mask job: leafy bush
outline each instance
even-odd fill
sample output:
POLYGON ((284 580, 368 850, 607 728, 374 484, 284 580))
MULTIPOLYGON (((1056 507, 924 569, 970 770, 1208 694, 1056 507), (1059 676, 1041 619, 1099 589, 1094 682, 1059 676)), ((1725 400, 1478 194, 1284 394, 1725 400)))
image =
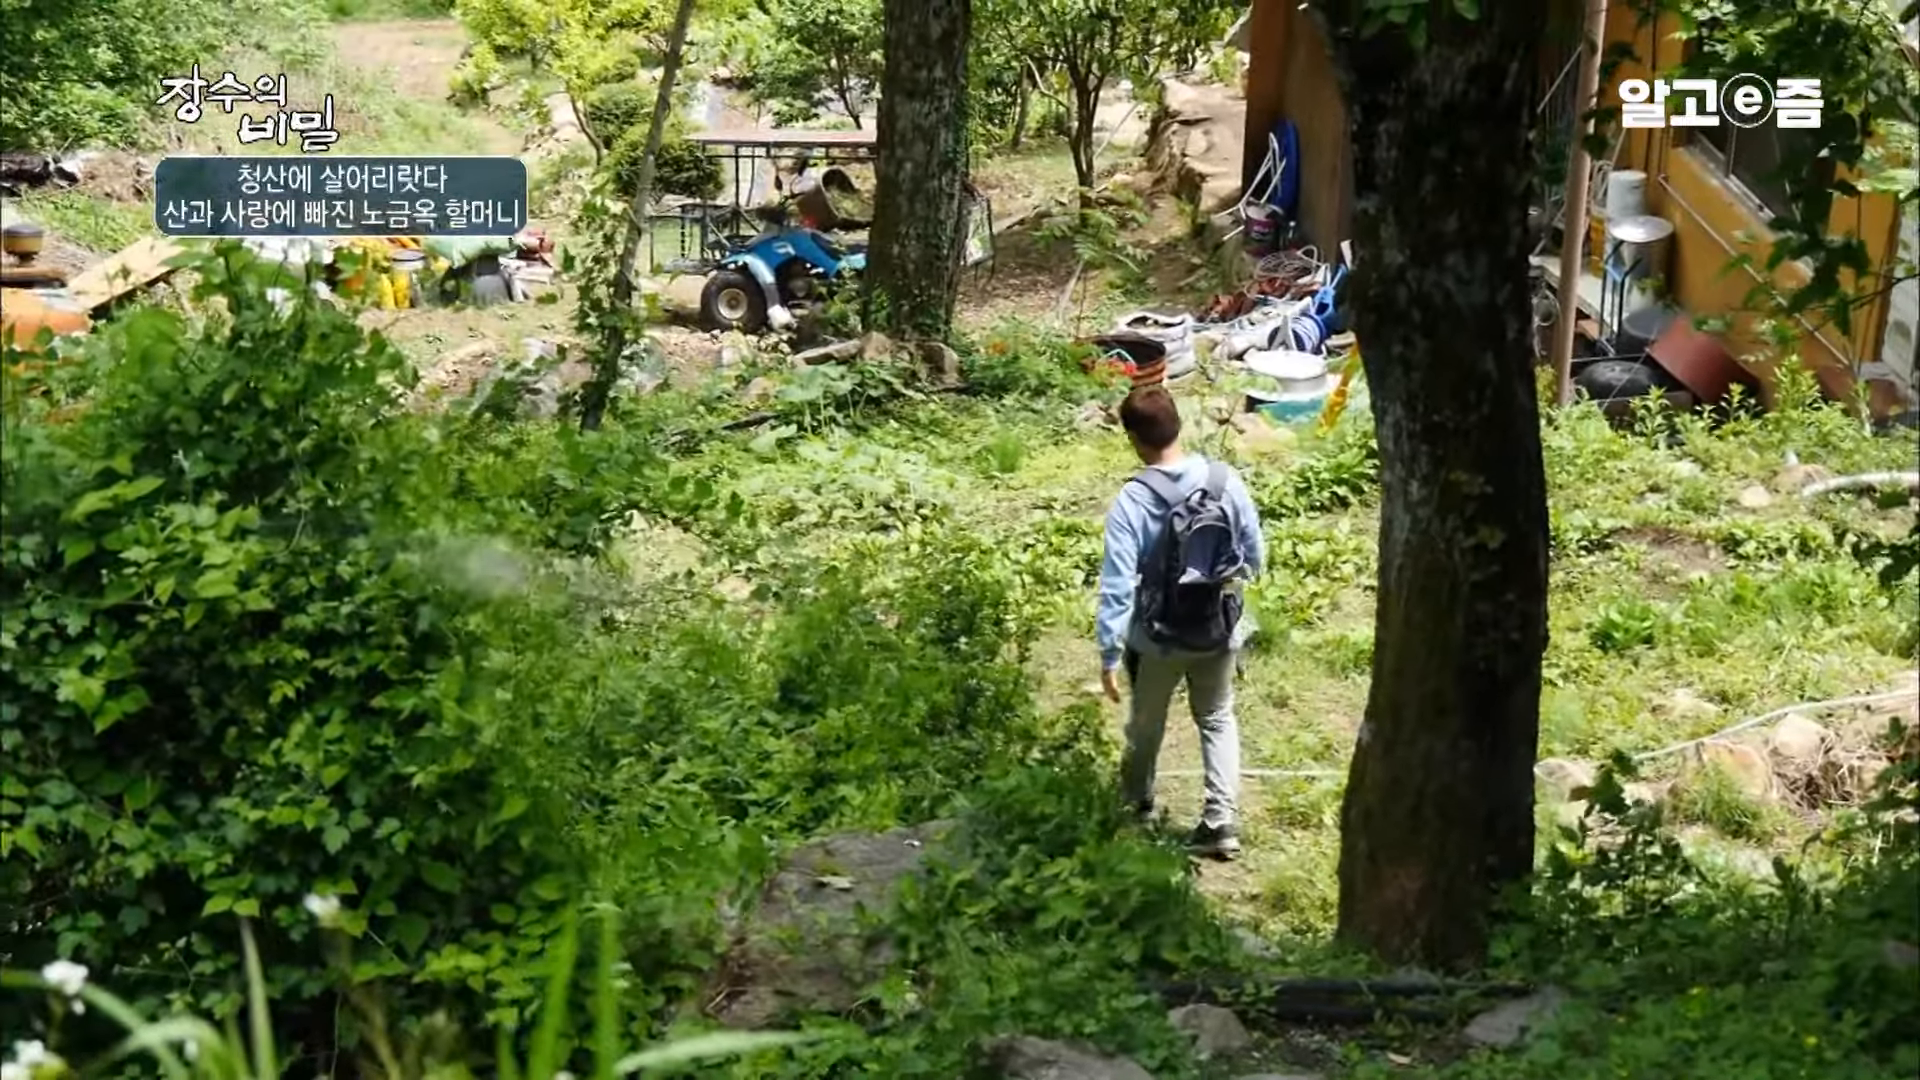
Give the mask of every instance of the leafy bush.
POLYGON ((457 514, 420 422, 397 412, 395 388, 408 374, 400 355, 283 271, 230 247, 198 264, 200 301, 223 297, 231 315, 196 331, 172 313, 146 309, 100 328, 58 376, 86 393, 69 423, 50 422, 60 383, 10 387, 5 454, 4 622, 0 731, 8 756, 0 882, 24 902, 10 918, 16 961, 35 964, 71 954, 144 972, 192 972, 188 982, 148 976, 130 984, 139 998, 230 1012, 234 956, 199 931, 203 917, 228 911, 265 920, 269 989, 296 1009, 320 988, 297 959, 309 933, 298 902, 310 890, 352 897, 348 928, 376 935, 388 948, 363 974, 418 969, 419 981, 456 994, 485 987, 508 1010, 532 992, 517 965, 539 955, 558 905, 579 885, 581 861, 568 839, 564 768, 541 750, 564 725, 535 699, 515 704, 499 685, 518 651, 564 655, 578 635, 559 604, 522 604, 525 570, 466 537, 485 535, 486 522, 457 514))
POLYGON ((161 77, 186 74, 194 62, 209 63, 224 39, 225 8, 208 0, 185 0, 169 6, 166 19, 155 19, 150 6, 131 0, 106 0, 78 5, 61 0, 0 0, 0 22, 8 27, 7 63, 0 67, 0 99, 8 103, 0 115, 0 144, 12 149, 54 152, 91 143, 131 141, 144 119, 159 115, 152 103, 162 94, 161 77))
MULTIPOLYGON (((656 157, 654 185, 655 193, 709 199, 718 194, 725 181, 719 162, 704 152, 700 146, 687 140, 677 125, 670 125, 656 157)), ((639 169, 648 133, 648 124, 643 121, 619 136, 610 147, 606 165, 614 172, 617 191, 630 194, 637 188, 639 169)))

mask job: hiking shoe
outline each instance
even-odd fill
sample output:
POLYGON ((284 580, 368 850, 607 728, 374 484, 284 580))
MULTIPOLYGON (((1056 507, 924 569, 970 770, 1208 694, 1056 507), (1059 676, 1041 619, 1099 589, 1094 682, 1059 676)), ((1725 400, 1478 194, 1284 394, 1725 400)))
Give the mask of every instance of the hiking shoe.
POLYGON ((1189 834, 1187 841, 1187 850, 1193 855, 1227 861, 1237 858, 1242 850, 1235 825, 1229 824, 1212 826, 1202 823, 1189 834))

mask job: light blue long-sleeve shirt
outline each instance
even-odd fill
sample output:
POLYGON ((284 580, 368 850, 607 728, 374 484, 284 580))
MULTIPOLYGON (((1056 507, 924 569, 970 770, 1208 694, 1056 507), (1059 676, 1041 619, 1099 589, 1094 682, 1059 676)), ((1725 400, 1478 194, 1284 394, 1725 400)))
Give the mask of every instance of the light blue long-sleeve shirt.
MULTIPOLYGON (((1166 525, 1168 510, 1144 484, 1130 482, 1122 486, 1107 515, 1105 529, 1105 552, 1100 576, 1096 636, 1105 669, 1116 669, 1133 634, 1132 619, 1140 565, 1146 560, 1166 525)), ((1240 476, 1230 469, 1224 495, 1250 574, 1258 574, 1264 565, 1265 548, 1257 510, 1240 476)), ((1209 463, 1202 455, 1190 454, 1171 465, 1154 465, 1176 480, 1185 494, 1190 494, 1204 484, 1209 463)), ((1251 628, 1251 620, 1243 618, 1233 634, 1237 646, 1251 628)))

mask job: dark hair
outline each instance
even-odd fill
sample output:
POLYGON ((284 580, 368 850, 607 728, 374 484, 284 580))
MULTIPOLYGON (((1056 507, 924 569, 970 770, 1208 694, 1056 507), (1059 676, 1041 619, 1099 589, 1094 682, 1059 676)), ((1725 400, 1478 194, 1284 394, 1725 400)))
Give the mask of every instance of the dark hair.
POLYGON ((1120 405, 1119 414, 1123 428, 1145 449, 1155 451, 1167 448, 1179 437, 1182 425, 1176 402, 1172 395, 1161 386, 1149 386, 1132 390, 1120 405))

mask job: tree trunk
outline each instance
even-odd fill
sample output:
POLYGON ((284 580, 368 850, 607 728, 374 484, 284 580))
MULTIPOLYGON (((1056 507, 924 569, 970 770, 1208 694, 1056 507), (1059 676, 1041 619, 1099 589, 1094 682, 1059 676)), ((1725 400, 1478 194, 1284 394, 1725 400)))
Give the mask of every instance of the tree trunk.
POLYGON ((1094 140, 1100 89, 1097 85, 1084 85, 1089 81, 1077 75, 1070 75, 1073 92, 1074 121, 1070 141, 1070 150, 1075 170, 1077 186, 1084 200, 1084 193, 1092 191, 1095 183, 1095 165, 1094 140))
POLYGON ((645 237, 658 154, 668 120, 674 109, 673 92, 696 0, 679 0, 657 88, 656 101, 634 191, 629 204, 622 247, 612 289, 613 311, 622 317, 610 320, 593 376, 582 389, 582 430, 598 430, 619 374, 619 367, 629 347, 627 314, 631 313, 638 286, 638 266, 645 237))
POLYGON ((1009 149, 1016 152, 1022 148, 1029 123, 1033 88, 1027 75, 1023 71, 1020 77, 1016 103, 1016 110, 1009 142, 1009 149))
POLYGON ((1339 935, 1394 962, 1446 970, 1480 961, 1499 889, 1527 877, 1533 858, 1533 766, 1537 748, 1541 658, 1546 644, 1547 512, 1530 334, 1527 213, 1533 173, 1529 153, 1533 81, 1546 8, 1535 0, 1494 0, 1470 21, 1445 2, 1426 5, 1430 43, 1416 50, 1397 26, 1357 36, 1363 0, 1345 0, 1337 49, 1343 62, 1354 143, 1357 207, 1353 308, 1378 433, 1382 486, 1376 626, 1370 697, 1352 761, 1342 814, 1339 935))
POLYGON ((962 208, 968 156, 967 57, 971 27, 971 0, 885 0, 885 65, 877 128, 879 178, 872 223, 866 325, 910 339, 943 340, 950 332, 963 252, 962 208))

